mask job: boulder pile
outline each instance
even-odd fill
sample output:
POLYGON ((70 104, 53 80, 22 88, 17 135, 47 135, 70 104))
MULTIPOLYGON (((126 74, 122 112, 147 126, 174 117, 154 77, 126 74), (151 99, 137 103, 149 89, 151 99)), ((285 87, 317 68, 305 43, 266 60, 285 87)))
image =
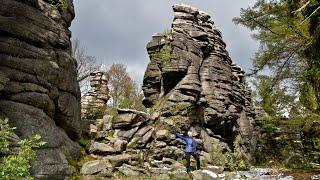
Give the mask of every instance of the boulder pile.
MULTIPOLYGON (((173 176, 180 172, 185 173, 183 164, 184 152, 183 150, 184 142, 176 138, 169 130, 161 129, 156 125, 157 117, 152 117, 144 112, 127 109, 118 109, 117 114, 113 116, 105 115, 102 119, 98 119, 95 123, 90 125, 90 136, 92 137, 89 149, 90 156, 93 160, 87 162, 82 166, 81 173, 85 176, 91 177, 92 175, 99 176, 116 177, 120 175, 130 176, 162 174, 170 174, 173 176)), ((208 163, 205 157, 201 156, 201 161, 203 165, 208 163)), ((222 173, 223 168, 218 171, 222 173)), ((200 152, 202 156, 203 151, 200 152)))

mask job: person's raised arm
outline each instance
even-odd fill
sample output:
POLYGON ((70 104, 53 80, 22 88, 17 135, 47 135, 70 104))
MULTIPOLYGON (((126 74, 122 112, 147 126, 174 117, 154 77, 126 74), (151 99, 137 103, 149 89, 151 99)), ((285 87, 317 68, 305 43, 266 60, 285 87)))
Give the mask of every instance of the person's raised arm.
POLYGON ((187 138, 186 137, 179 134, 180 133, 175 133, 176 137, 177 137, 185 141, 187 141, 187 138))

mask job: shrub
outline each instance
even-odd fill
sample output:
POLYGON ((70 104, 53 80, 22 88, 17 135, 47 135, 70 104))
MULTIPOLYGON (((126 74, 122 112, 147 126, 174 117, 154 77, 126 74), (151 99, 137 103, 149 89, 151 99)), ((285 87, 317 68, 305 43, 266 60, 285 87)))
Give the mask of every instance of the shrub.
MULTIPOLYGON (((31 169, 30 161, 36 159, 36 153, 33 148, 38 148, 45 145, 45 142, 40 141, 41 137, 40 135, 34 135, 27 139, 21 140, 18 143, 19 147, 19 151, 6 156, 0 159, 0 179, 5 179, 3 180, 10 179, 33 179, 30 173, 30 167, 31 169)), ((8 123, 8 119, 0 119, 0 153, 9 150, 10 144, 8 138, 13 136, 13 129, 15 128, 10 128, 8 123)))
POLYGON ((165 29, 162 33, 161 35, 168 36, 172 35, 172 30, 170 29, 165 29))
POLYGON ((170 45, 165 45, 162 49, 162 58, 164 62, 169 62, 171 60, 172 52, 172 46, 170 45))

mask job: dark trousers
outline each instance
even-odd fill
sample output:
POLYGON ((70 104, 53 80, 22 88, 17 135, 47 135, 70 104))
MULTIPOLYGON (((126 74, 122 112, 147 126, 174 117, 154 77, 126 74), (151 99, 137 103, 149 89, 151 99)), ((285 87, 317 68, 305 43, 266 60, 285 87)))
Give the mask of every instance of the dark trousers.
POLYGON ((186 168, 187 172, 190 172, 190 158, 191 154, 195 159, 197 164, 197 170, 201 169, 200 168, 200 164, 199 155, 197 153, 187 152, 186 153, 186 162, 187 160, 186 164, 186 168))

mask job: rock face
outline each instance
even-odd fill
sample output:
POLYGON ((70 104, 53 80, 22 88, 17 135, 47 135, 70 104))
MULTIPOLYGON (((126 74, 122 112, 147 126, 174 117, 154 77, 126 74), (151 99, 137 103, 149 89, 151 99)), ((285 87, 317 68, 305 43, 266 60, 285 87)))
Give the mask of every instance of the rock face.
POLYGON ((5 84, 0 92, 0 109, 1 113, 9 118, 12 126, 16 127, 16 134, 21 138, 26 138, 34 134, 38 134, 42 136, 42 140, 48 143, 42 149, 38 150, 38 159, 33 165, 32 172, 35 178, 44 179, 64 179, 71 174, 66 157, 76 157, 78 154, 78 145, 73 141, 81 136, 80 119, 80 93, 79 86, 76 79, 76 62, 71 55, 71 44, 70 39, 71 33, 68 29, 74 16, 72 0, 66 0, 69 4, 67 8, 62 8, 51 5, 47 0, 30 0, 26 1, 10 0, 0 0, 0 71, 7 79, 5 84))
POLYGON ((81 99, 82 111, 81 111, 83 119, 84 118, 91 118, 95 119, 98 118, 102 118, 100 117, 95 117, 100 115, 102 114, 98 112, 102 111, 103 112, 106 108, 106 103, 108 102, 109 98, 109 90, 107 85, 108 81, 108 77, 105 72, 101 71, 97 71, 90 74, 90 84, 91 88, 90 89, 81 99))
POLYGON ((221 33, 216 27, 208 14, 188 5, 181 4, 173 5, 174 15, 174 20, 172 24, 172 28, 168 33, 154 35, 147 46, 150 59, 147 69, 144 76, 143 87, 145 98, 143 102, 146 107, 149 107, 161 112, 160 119, 168 125, 174 125, 178 130, 183 129, 193 129, 197 137, 204 141, 206 151, 211 151, 213 148, 210 142, 221 142, 222 146, 225 142, 232 150, 236 145, 238 150, 246 159, 251 160, 250 156, 254 150, 255 141, 254 137, 256 132, 254 131, 255 123, 255 115, 254 110, 251 105, 250 92, 244 82, 244 71, 240 68, 233 64, 226 50, 226 44, 223 42, 221 33))

